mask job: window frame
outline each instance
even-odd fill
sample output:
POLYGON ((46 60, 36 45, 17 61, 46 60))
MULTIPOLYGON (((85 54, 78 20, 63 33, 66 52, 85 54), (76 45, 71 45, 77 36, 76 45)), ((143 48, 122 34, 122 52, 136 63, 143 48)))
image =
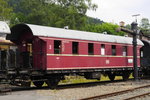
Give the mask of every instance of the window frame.
POLYGON ((116 56, 117 54, 117 52, 116 45, 111 45, 111 54, 112 56, 116 56))
POLYGON ((128 46, 123 46, 122 49, 122 55, 124 56, 128 56, 128 46))
POLYGON ((101 44, 101 55, 105 55, 105 44, 101 44))
POLYGON ((54 40, 54 47, 53 45, 54 49, 54 54, 61 54, 62 52, 61 53, 62 45, 62 41, 60 40, 54 40), (57 44, 56 45, 56 43, 57 43, 57 44))
POLYGON ((94 43, 88 43, 88 55, 94 55, 94 43))
POLYGON ((79 42, 72 42, 72 54, 79 54, 79 42))

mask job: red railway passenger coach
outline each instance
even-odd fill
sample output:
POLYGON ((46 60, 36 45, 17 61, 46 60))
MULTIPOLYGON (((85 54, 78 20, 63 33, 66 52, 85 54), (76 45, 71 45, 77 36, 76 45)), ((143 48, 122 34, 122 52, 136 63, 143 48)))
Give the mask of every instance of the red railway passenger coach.
MULTIPOLYGON (((48 85, 52 86, 56 85, 66 75, 72 73, 85 76, 85 78, 90 79, 100 79, 100 75, 103 74, 108 75, 111 80, 114 80, 115 76, 120 75, 118 76, 123 76, 124 80, 128 79, 131 72, 133 72, 133 61, 132 38, 119 36, 110 35, 102 34, 87 32, 71 30, 65 29, 55 28, 43 26, 27 24, 18 24, 11 28, 11 34, 7 35, 7 39, 11 40, 13 42, 19 47, 20 53, 20 64, 18 73, 22 74, 27 75, 29 79, 33 80, 36 86, 41 86, 45 80, 48 85)), ((139 40, 137 40, 137 48, 138 62, 138 66, 140 66, 140 49, 144 44, 139 40)))

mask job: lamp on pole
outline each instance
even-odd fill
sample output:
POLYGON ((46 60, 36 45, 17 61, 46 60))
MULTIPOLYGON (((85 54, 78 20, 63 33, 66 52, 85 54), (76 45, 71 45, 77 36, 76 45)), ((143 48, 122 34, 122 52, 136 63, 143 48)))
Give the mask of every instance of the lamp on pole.
POLYGON ((131 26, 132 32, 133 30, 132 36, 133 34, 133 59, 134 73, 134 78, 136 82, 138 79, 138 72, 137 59, 137 39, 138 29, 137 24, 138 26, 137 22, 132 22, 131 26))
POLYGON ((122 28, 122 24, 119 25, 121 25, 120 29, 117 29, 125 32, 126 32, 132 35, 133 37, 133 42, 132 40, 133 46, 133 61, 134 73, 134 77, 135 81, 138 81, 138 68, 137 64, 138 66, 137 61, 137 36, 139 32, 138 33, 138 28, 137 24, 138 26, 137 22, 132 22, 131 24, 131 28, 132 30, 127 29, 123 27, 122 28))
POLYGON ((124 27, 125 23, 126 22, 122 21, 119 23, 120 27, 124 27))
POLYGON ((141 15, 139 14, 134 14, 136 15, 132 15, 132 17, 135 17, 135 21, 137 24, 137 17, 141 15))

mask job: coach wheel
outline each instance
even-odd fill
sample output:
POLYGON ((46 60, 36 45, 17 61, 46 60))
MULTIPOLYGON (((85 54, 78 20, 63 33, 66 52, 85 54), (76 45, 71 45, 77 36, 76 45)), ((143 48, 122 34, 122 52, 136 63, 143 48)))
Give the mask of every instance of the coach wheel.
POLYGON ((21 84, 22 87, 30 87, 31 83, 32 82, 26 82, 22 81, 21 84))
POLYGON ((52 89, 56 89, 60 80, 58 79, 48 79, 50 80, 46 80, 48 81, 46 82, 49 88, 50 87, 52 89))
POLYGON ((124 81, 127 81, 129 79, 130 73, 128 72, 123 72, 123 73, 122 77, 124 81))
POLYGON ((109 73, 108 76, 111 81, 114 81, 115 77, 115 74, 113 74, 109 73))
POLYGON ((140 77, 140 78, 144 77, 144 73, 140 71, 139 73, 138 71, 138 77, 140 77))
POLYGON ((36 81, 32 83, 37 87, 42 87, 42 86, 44 83, 44 81, 36 81))

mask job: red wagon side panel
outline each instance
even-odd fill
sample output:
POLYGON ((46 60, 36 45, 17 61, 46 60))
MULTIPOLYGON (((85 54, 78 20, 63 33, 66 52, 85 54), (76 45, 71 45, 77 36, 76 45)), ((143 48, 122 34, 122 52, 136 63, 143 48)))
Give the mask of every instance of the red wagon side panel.
POLYGON ((79 46, 80 44, 79 49, 79 54, 86 55, 88 54, 88 47, 87 46, 88 44, 84 42, 79 42, 79 46))
POLYGON ((116 47, 116 51, 117 55, 122 56, 123 56, 123 50, 121 45, 117 45, 116 47))
MULTIPOLYGON (((133 65, 134 64, 129 61, 127 60, 129 59, 134 59, 132 58, 115 57, 89 57, 79 56, 81 57, 75 56, 48 56, 47 61, 49 62, 47 66, 47 69, 50 70, 55 70, 60 69, 58 70, 65 69, 86 69, 101 68, 119 68, 132 67, 133 65)), ((138 61, 139 63, 139 60, 138 61)))
POLYGON ((100 44, 94 44, 94 55, 100 55, 101 53, 101 49, 100 44))
POLYGON ((42 40, 37 37, 35 37, 33 41, 32 47, 33 45, 33 52, 34 50, 33 55, 33 68, 36 69, 46 69, 47 65, 46 64, 46 57, 47 59, 46 54, 46 42, 42 40))
POLYGON ((54 46, 53 48, 54 43, 53 40, 43 39, 45 40, 47 45, 46 44, 47 48, 46 46, 46 52, 49 54, 54 54, 54 46))
MULTIPOLYGON (((52 38, 47 39, 47 59, 47 70, 54 70, 71 69, 85 69, 102 68, 121 68, 132 67, 133 65, 132 49, 132 45, 113 44, 109 43, 99 42, 85 41, 75 40, 65 39, 65 42, 64 39, 52 38), (54 40, 61 40, 62 42, 62 50, 61 54, 54 54, 53 52, 54 48, 54 40), (72 41, 75 41, 79 43, 79 54, 76 55, 72 54, 72 41), (94 43, 94 55, 88 55, 88 43, 94 43), (105 51, 107 53, 103 56, 100 54, 101 50, 100 51, 101 44, 105 44, 105 51), (123 56, 123 46, 127 46, 128 48, 127 52, 128 51, 127 56, 123 56), (112 56, 112 45, 116 45, 116 55, 114 56, 112 56), (49 47, 48 45, 50 45, 51 49, 48 49, 49 47)), ((138 65, 140 65, 139 58, 138 56, 138 65)), ((140 49, 140 48, 141 47, 137 48, 140 49)))

